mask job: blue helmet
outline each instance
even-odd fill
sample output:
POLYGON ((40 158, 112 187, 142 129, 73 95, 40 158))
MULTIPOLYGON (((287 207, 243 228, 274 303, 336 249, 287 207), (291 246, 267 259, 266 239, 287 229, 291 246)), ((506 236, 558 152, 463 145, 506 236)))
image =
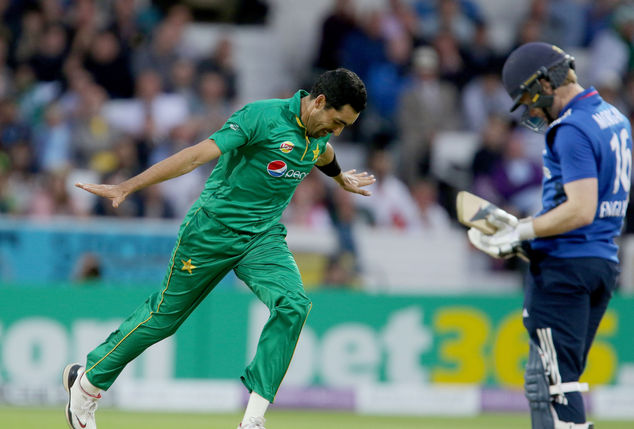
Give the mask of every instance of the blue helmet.
MULTIPOLYGON (((502 72, 502 79, 505 89, 514 101, 511 111, 517 109, 524 94, 529 94, 530 100, 529 108, 549 108, 553 103, 554 96, 544 94, 539 79, 547 79, 554 89, 562 85, 570 69, 574 69, 574 58, 555 45, 541 42, 532 42, 520 46, 511 53, 504 64, 502 72)), ((522 117, 522 124, 537 131, 543 129, 545 125, 541 119, 528 116, 528 108, 522 117)))

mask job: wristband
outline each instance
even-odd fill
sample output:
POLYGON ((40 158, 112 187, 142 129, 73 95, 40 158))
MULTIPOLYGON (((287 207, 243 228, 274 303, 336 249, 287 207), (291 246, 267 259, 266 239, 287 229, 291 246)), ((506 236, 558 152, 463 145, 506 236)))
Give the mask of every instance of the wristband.
POLYGON ((321 166, 317 165, 315 166, 319 169, 325 174, 330 177, 334 177, 338 176, 341 172, 342 171, 337 161, 336 157, 337 156, 333 154, 333 158, 331 162, 327 164, 321 166))
POLYGON ((518 236, 521 241, 534 239, 536 236, 534 229, 533 222, 533 218, 521 219, 517 227, 518 236))

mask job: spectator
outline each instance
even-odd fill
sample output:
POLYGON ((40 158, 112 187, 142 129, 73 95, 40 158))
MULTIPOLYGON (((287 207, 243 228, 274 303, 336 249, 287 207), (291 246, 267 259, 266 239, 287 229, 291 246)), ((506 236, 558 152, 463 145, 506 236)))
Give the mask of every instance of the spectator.
POLYGON ((435 39, 441 32, 447 31, 457 40, 459 44, 469 44, 475 31, 475 22, 466 14, 458 0, 437 0, 433 12, 427 14, 421 18, 420 22, 421 32, 424 39, 429 40, 435 39))
POLYGON ((45 122, 35 128, 33 137, 34 151, 36 155, 38 169, 45 172, 59 171, 69 167, 72 163, 71 136, 71 130, 58 103, 50 104, 46 109, 44 118, 45 122))
POLYGON ((234 109, 232 103, 229 102, 227 95, 228 88, 225 80, 221 74, 209 71, 202 74, 199 82, 198 95, 194 101, 194 107, 192 112, 198 121, 201 128, 208 129, 220 129, 231 114, 234 109))
POLYGON ((94 84, 92 77, 86 70, 80 67, 79 67, 66 71, 66 78, 67 82, 65 90, 60 96, 58 101, 66 117, 72 120, 76 117, 81 114, 81 108, 80 104, 81 98, 89 86, 94 84))
POLYGON ((98 31, 102 26, 99 17, 97 6, 94 0, 76 0, 71 4, 67 14, 69 18, 66 21, 70 26, 72 34, 72 41, 70 49, 72 56, 83 57, 90 49, 91 43, 98 31))
POLYGON ((37 10, 28 10, 21 16, 21 25, 18 32, 12 40, 11 54, 11 64, 15 66, 26 62, 31 58, 35 56, 39 48, 44 32, 44 19, 42 13, 37 10))
POLYGON ((0 150, 7 150, 15 145, 28 142, 30 138, 30 128, 24 122, 20 120, 18 113, 18 107, 13 99, 4 99, 0 101, 0 150))
POLYGON ((191 11, 187 5, 178 3, 169 7, 167 14, 163 22, 165 22, 180 28, 180 32, 184 31, 186 26, 192 22, 192 16, 191 11))
POLYGON ((366 81, 370 70, 373 65, 385 61, 385 42, 382 31, 382 12, 375 10, 364 16, 361 22, 362 25, 348 34, 343 43, 341 54, 342 66, 356 72, 362 80, 366 81))
POLYGON ((67 37, 65 29, 60 24, 52 24, 45 29, 41 38, 38 42, 37 50, 28 60, 29 64, 33 70, 37 80, 46 82, 63 80, 63 66, 67 53, 67 37))
POLYGON ((105 160, 101 157, 111 150, 112 143, 117 138, 117 133, 108 123, 103 113, 105 103, 108 96, 102 88, 94 84, 89 84, 81 93, 78 103, 79 111, 71 123, 73 153, 76 167, 83 168, 89 168, 103 171, 104 167, 100 167, 105 160))
POLYGON ((326 195, 326 203, 337 235, 339 252, 350 252, 356 256, 356 242, 353 228, 360 218, 360 213, 354 199, 350 194, 336 187, 326 195))
POLYGON ((156 19, 150 7, 148 17, 151 17, 144 26, 141 22, 144 15, 140 13, 139 2, 126 0, 114 0, 112 3, 112 22, 107 28, 116 35, 125 51, 138 48, 145 40, 146 34, 150 34, 156 19))
POLYGON ((355 16, 353 0, 335 0, 334 5, 332 9, 324 20, 321 27, 321 33, 318 51, 314 66, 320 70, 332 70, 342 66, 341 52, 344 41, 352 31, 355 31, 357 26, 355 16))
POLYGON ((49 25, 54 24, 58 24, 64 22, 65 15, 66 9, 65 11, 66 4, 57 0, 38 0, 38 6, 42 12, 45 24, 49 25))
POLYGON ((412 48, 411 38, 406 33, 391 38, 387 42, 385 60, 371 65, 368 73, 367 84, 370 107, 366 119, 366 123, 373 122, 373 132, 383 132, 396 133, 394 122, 399 98, 409 80, 409 60, 411 56, 412 48))
POLYGON ((185 121, 189 113, 186 100, 180 94, 168 94, 163 91, 163 85, 160 75, 152 70, 147 70, 140 73, 136 79, 136 85, 135 98, 128 100, 113 100, 108 102, 105 107, 104 113, 110 124, 119 131, 131 134, 140 138, 151 140, 167 135, 171 128, 185 121))
POLYGON ((489 38, 489 28, 486 23, 482 22, 476 25, 473 38, 469 44, 460 46, 461 55, 464 60, 464 69, 465 81, 469 82, 474 78, 486 72, 491 69, 495 69, 497 73, 500 70, 502 62, 492 45, 489 38))
POLYGON ((438 55, 432 47, 420 47, 415 50, 413 61, 413 73, 411 86, 405 90, 399 101, 398 114, 397 119, 400 132, 400 139, 398 169, 399 175, 406 183, 411 184, 420 177, 428 174, 431 151, 431 147, 435 134, 440 131, 459 128, 457 89, 447 82, 441 82, 438 74, 439 70, 438 55))
POLYGON ((540 41, 542 36, 542 24, 539 20, 532 18, 528 18, 521 22, 516 36, 516 41, 510 49, 509 52, 519 46, 523 44, 533 42, 540 41))
POLYGON ((30 126, 35 126, 42 122, 45 108, 50 103, 58 97, 61 90, 61 86, 59 82, 43 82, 37 81, 34 73, 31 67, 27 64, 21 64, 15 71, 14 76, 15 92, 16 90, 15 98, 17 99, 19 108, 19 117, 30 126))
POLYGON ((181 40, 183 28, 176 23, 164 21, 160 24, 152 35, 152 40, 140 48, 135 54, 133 68, 135 75, 141 74, 148 70, 153 70, 160 77, 162 85, 167 85, 169 81, 170 71, 179 57, 179 48, 181 40))
POLYGON ((460 49, 458 41, 451 32, 443 30, 439 32, 437 36, 432 40, 432 44, 438 54, 438 73, 441 79, 445 80, 453 84, 460 90, 466 82, 468 74, 465 70, 465 60, 460 49))
POLYGON ((76 216, 80 214, 75 206, 73 201, 69 194, 66 182, 67 176, 67 170, 60 170, 58 171, 51 171, 39 177, 36 188, 31 200, 28 215, 35 218, 47 219, 53 216, 76 216))
POLYGON ((624 79, 622 77, 615 74, 606 73, 601 73, 601 80, 596 82, 595 87, 605 101, 613 105, 622 112, 626 114, 629 112, 622 95, 624 93, 623 88, 624 79))
MULTIPOLYGON (((35 189, 35 184, 37 176, 34 174, 35 166, 35 162, 32 149, 27 142, 21 142, 12 146, 8 150, 8 165, 11 169, 2 176, 3 184, 0 193, 2 193, 3 207, 8 213, 18 215, 26 215, 28 211, 35 189)), ((6 158, 3 159, 2 163, 6 163, 6 158)))
POLYGON ((181 58, 172 66, 170 73, 169 86, 166 91, 170 93, 175 93, 180 95, 187 100, 188 107, 192 111, 194 110, 197 96, 196 81, 196 65, 192 60, 181 58))
POLYGON ((544 32, 542 40, 550 42, 565 49, 577 47, 583 45, 585 34, 585 27, 579 23, 584 22, 586 14, 585 5, 581 4, 578 0, 533 0, 534 3, 542 3, 545 14, 543 21, 544 25, 544 32))
POLYGON ((477 133, 481 132, 482 128, 486 126, 488 117, 495 115, 510 116, 509 112, 512 105, 512 101, 508 95, 500 79, 498 70, 490 66, 481 76, 474 79, 464 87, 461 97, 461 102, 463 115, 467 129, 477 133))
POLYGON ((373 193, 373 198, 364 199, 358 198, 356 203, 370 214, 373 225, 380 227, 407 230, 420 230, 420 214, 407 186, 394 175, 391 154, 385 149, 374 149, 369 156, 368 169, 373 172, 377 182, 367 188, 373 193))
POLYGON ((623 77, 632 70, 632 51, 634 48, 634 5, 626 3, 616 9, 612 17, 612 25, 598 34, 591 44, 590 49, 591 51, 589 63, 591 66, 588 71, 589 75, 589 82, 594 84, 602 80, 604 74, 610 75, 614 74, 623 77))
POLYGON ((422 178, 413 185, 411 193, 418 209, 421 230, 425 231, 426 233, 443 234, 451 227, 451 221, 447 212, 438 201, 438 188, 436 183, 432 180, 428 178, 422 178))
POLYGON ((627 114, 630 120, 634 122, 634 74, 630 73, 625 77, 623 85, 623 91, 621 91, 621 96, 623 97, 624 109, 624 113, 627 114))
MULTIPOLYGON (((22 7, 15 2, 8 1, 4 1, 0 2, 0 37, 6 41, 12 47, 12 44, 18 36, 20 32, 22 13, 22 7)), ((12 59, 13 58, 10 54, 8 58, 12 59)), ((8 50, 12 53, 12 49, 8 50)), ((11 63, 12 67, 15 63, 11 63)))
POLYGON ((12 196, 9 190, 8 184, 8 180, 11 169, 10 160, 8 155, 4 151, 0 151, 0 214, 5 214, 9 213, 14 212, 12 196))
POLYGON ((420 38, 419 17, 409 3, 399 0, 389 0, 389 7, 383 18, 383 34, 388 41, 394 38, 400 38, 404 36, 408 37, 413 43, 420 43, 420 38))
POLYGON ((174 32, 178 37, 177 51, 179 57, 183 57, 190 58, 196 56, 198 53, 196 49, 192 47, 190 43, 185 43, 183 36, 187 28, 192 22, 192 13, 188 5, 176 2, 168 8, 165 18, 161 21, 161 25, 166 24, 175 28, 174 32))
POLYGON ((125 52, 122 48, 118 40, 112 32, 106 31, 98 34, 94 39, 91 45, 91 48, 84 62, 84 66, 87 71, 91 73, 95 82, 105 89, 111 98, 132 98, 134 85, 131 70, 130 60, 125 52))
POLYGON ((584 37, 582 46, 587 48, 597 35, 598 34, 610 26, 614 11, 619 4, 621 0, 596 0, 591 2, 587 5, 584 29, 585 29, 584 37))
POLYGON ((214 72, 218 73, 224 78, 226 86, 226 97, 232 100, 236 98, 237 94, 237 73, 234 66, 233 51, 233 43, 229 37, 225 36, 219 39, 215 46, 213 51, 210 56, 202 59, 198 62, 198 73, 203 74, 206 72, 214 72))
POLYGON ((13 90, 13 77, 11 69, 8 66, 8 50, 9 48, 6 39, 0 38, 0 99, 10 96, 13 90))
POLYGON ((487 120, 487 124, 481 129, 481 139, 479 148, 475 152, 471 165, 472 180, 474 192, 486 199, 490 198, 494 198, 493 191, 488 188, 490 184, 487 178, 491 175, 495 167, 502 161, 502 157, 504 146, 510 137, 511 127, 507 119, 503 116, 498 116, 492 115, 487 120))
POLYGON ((492 192, 486 196, 482 191, 479 194, 518 217, 523 217, 535 214, 541 205, 541 190, 542 172, 541 165, 525 155, 521 138, 522 134, 513 132, 502 148, 502 155, 498 162, 494 162, 488 174, 479 176, 479 185, 484 189, 488 189, 492 192))

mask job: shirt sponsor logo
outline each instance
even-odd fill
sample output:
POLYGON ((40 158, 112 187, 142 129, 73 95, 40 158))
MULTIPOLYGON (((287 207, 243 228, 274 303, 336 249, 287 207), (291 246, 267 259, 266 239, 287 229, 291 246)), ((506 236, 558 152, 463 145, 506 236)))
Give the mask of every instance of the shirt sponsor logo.
POLYGON ((289 170, 287 165, 284 161, 278 160, 275 161, 271 161, 267 166, 267 170, 269 174, 274 177, 281 177, 294 179, 302 181, 309 173, 291 169, 289 170))
POLYGON ((270 175, 274 177, 281 177, 286 173, 287 169, 287 165, 284 161, 278 160, 274 160, 276 161, 271 161, 267 166, 267 170, 269 174, 270 175))
POLYGON ((232 130, 237 131, 239 130, 239 126, 238 125, 234 123, 230 123, 229 126, 232 130))
POLYGON ((295 170, 288 170, 285 175, 285 177, 299 180, 303 180, 307 175, 308 173, 295 170))
POLYGON ((294 148, 294 143, 293 143, 290 141, 286 141, 282 143, 281 142, 280 149, 283 153, 287 153, 291 152, 294 148))

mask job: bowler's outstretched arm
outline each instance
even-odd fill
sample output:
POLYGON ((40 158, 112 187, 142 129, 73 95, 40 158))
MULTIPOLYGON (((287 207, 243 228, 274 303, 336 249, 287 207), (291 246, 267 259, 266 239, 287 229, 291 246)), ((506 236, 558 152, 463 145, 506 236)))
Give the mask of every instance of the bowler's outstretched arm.
POLYGON ((213 139, 205 139, 197 144, 186 148, 159 162, 153 165, 141 173, 117 185, 101 184, 90 184, 76 183, 76 186, 89 192, 112 200, 113 207, 117 207, 125 200, 127 196, 135 192, 148 186, 168 180, 185 174, 204 164, 209 162, 219 157, 222 153, 213 139))

